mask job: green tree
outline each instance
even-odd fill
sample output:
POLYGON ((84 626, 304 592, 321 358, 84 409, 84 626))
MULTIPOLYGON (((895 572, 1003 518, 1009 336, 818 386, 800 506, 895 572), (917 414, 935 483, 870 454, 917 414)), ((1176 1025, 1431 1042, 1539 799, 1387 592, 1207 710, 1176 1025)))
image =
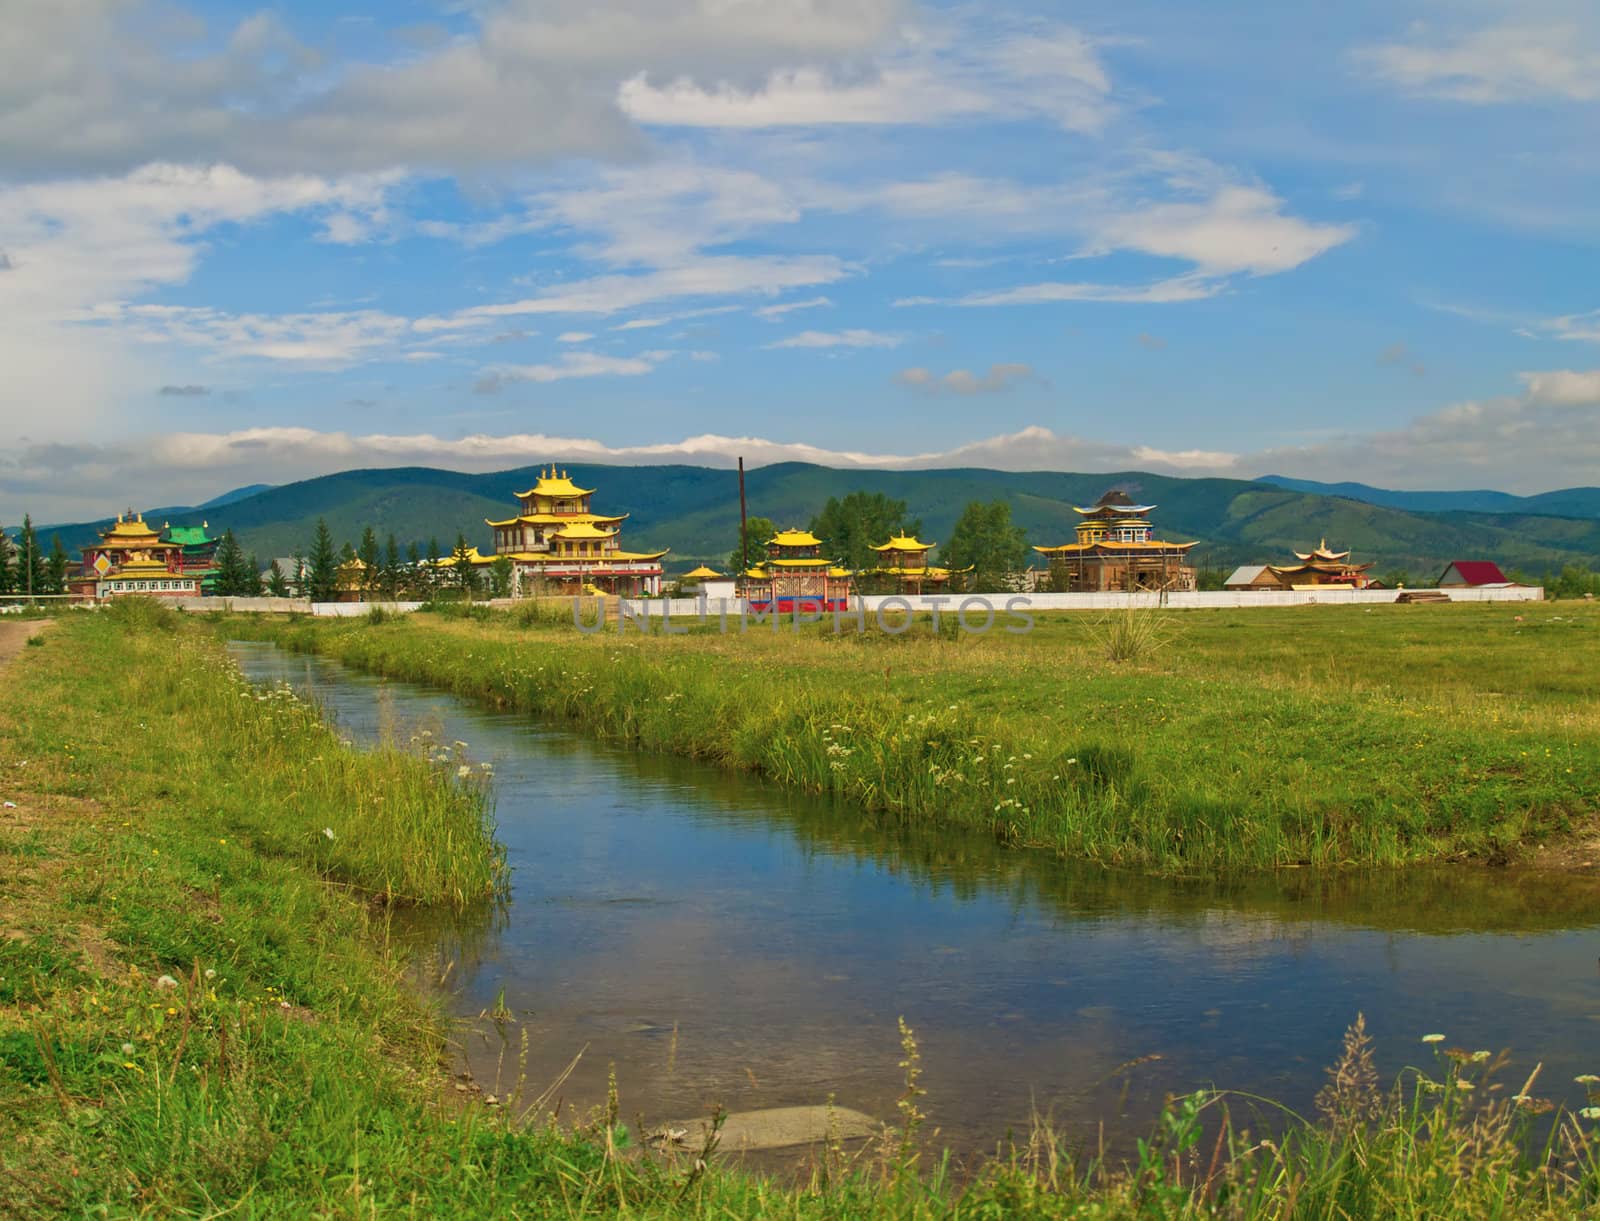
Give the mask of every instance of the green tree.
POLYGON ((305 555, 297 551, 291 558, 291 571, 287 576, 292 596, 302 597, 306 596, 307 588, 308 561, 305 555))
POLYGON ((303 592, 307 593, 313 602, 332 602, 336 596, 338 579, 338 558, 332 536, 325 519, 319 517, 308 558, 303 592))
POLYGON ((398 601, 400 588, 404 575, 400 551, 395 535, 391 532, 387 535, 382 565, 380 583, 384 597, 389 601, 398 601))
POLYGON ((267 595, 276 598, 281 598, 289 596, 289 583, 278 562, 275 557, 271 563, 267 573, 265 585, 267 595))
POLYGON ((470 558, 470 548, 464 533, 458 533, 458 538, 452 553, 453 565, 452 577, 454 586, 459 589, 468 601, 476 594, 478 584, 476 572, 470 558))
POLYGON ((16 568, 16 548, 11 539, 4 529, 0 527, 0 594, 10 594, 15 590, 16 568))
POLYGON ((50 554, 45 562, 45 583, 49 593, 59 595, 67 592, 67 575, 70 564, 70 558, 58 535, 53 535, 50 554))
POLYGON ((508 556, 502 555, 496 557, 489 567, 489 573, 493 598, 503 598, 510 596, 514 573, 512 560, 508 556))
POLYGON ((979 593, 1003 592, 1015 588, 1017 578, 1026 562, 1025 530, 1012 524, 1010 506, 1004 499, 991 502, 969 502, 952 532, 946 553, 951 569, 972 568, 963 581, 965 591, 979 593))
POLYGON ((823 541, 825 555, 858 572, 873 567, 878 562, 878 554, 871 549, 887 541, 891 536, 902 533, 915 535, 922 527, 919 519, 908 519, 906 501, 892 499, 880 492, 853 491, 842 499, 830 497, 819 515, 812 519, 809 531, 823 541))
POLYGON ((728 564, 730 572, 737 577, 746 570, 763 562, 767 556, 767 543, 777 532, 774 523, 766 517, 752 516, 747 519, 745 551, 742 556, 737 544, 730 553, 728 564))
POLYGON ((263 586, 262 572, 257 555, 252 553, 247 556, 245 565, 241 570, 242 584, 247 585, 248 593, 242 596, 257 597, 261 595, 263 586))
POLYGON ((406 565, 403 575, 402 584, 409 597, 420 597, 424 591, 424 574, 422 568, 422 558, 416 542, 408 543, 406 554, 406 565))
POLYGON ((45 592, 46 577, 44 559, 40 552, 39 543, 30 515, 25 515, 18 542, 16 586, 18 594, 37 595, 45 592))
POLYGON ((244 554, 231 529, 226 531, 219 542, 212 561, 216 571, 213 583, 213 592, 219 596, 254 596, 258 587, 257 574, 244 554))
POLYGON ((382 556, 376 535, 371 526, 364 529, 356 556, 360 563, 359 579, 363 600, 370 600, 373 594, 379 589, 382 579, 382 556))
POLYGON ((438 589, 442 575, 441 563, 442 555, 440 546, 436 537, 430 537, 424 567, 420 575, 418 592, 424 601, 432 599, 438 589))

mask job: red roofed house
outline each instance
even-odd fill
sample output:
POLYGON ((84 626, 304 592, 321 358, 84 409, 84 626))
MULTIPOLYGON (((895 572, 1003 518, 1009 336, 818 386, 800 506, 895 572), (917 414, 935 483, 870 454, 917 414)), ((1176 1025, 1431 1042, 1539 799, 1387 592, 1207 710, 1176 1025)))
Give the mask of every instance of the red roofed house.
POLYGON ((1441 587, 1463 587, 1508 586, 1514 584, 1506 577, 1497 564, 1491 561, 1456 561, 1448 565, 1436 584, 1441 587))

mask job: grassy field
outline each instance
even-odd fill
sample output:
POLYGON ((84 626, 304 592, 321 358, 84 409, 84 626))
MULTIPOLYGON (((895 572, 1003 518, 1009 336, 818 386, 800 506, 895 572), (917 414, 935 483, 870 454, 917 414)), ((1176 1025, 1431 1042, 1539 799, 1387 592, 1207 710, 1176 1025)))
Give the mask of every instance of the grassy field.
POLYGON ((916 1043, 904 1034, 906 1088, 896 1126, 862 1150, 823 1149, 797 1179, 771 1180, 700 1162, 694 1151, 666 1161, 635 1156, 613 1109, 575 1128, 542 1121, 537 1082, 493 1108, 445 1089, 446 1028, 427 999, 412 992, 386 933, 387 902, 426 902, 447 910, 491 898, 504 882, 482 787, 432 750, 350 751, 297 700, 244 687, 204 627, 133 605, 100 615, 70 615, 0 670, 0 1003, 0 1215, 323 1217, 393 1216, 976 1217, 1576 1216, 1600 1203, 1595 1114, 1550 1116, 1535 1084, 1523 1085, 1485 1052, 1438 1048, 1390 1089, 1379 1089, 1360 1032, 1353 1032, 1311 1121, 1271 1112, 1274 1141, 1237 1127, 1230 1114, 1261 1113, 1260 1104, 1211 1092, 1175 1099, 1131 1159, 1111 1161, 1061 1147, 1042 1126, 979 1166, 962 1170, 941 1157, 920 1116, 916 1043))
POLYGON ((921 620, 904 633, 833 631, 831 624, 725 634, 713 623, 680 635, 574 631, 569 610, 464 617, 426 614, 384 621, 233 621, 227 629, 330 655, 372 672, 431 684, 490 704, 578 722, 608 738, 763 773, 777 782, 841 795, 894 818, 979 826, 1010 842, 1113 865, 1180 875, 1299 866, 1390 865, 1461 858, 1508 862, 1535 845, 1594 834, 1600 802, 1600 607, 1558 603, 1148 613, 1142 618, 1041 615, 1031 633, 956 633, 921 620), (1108 660, 1118 635, 1153 635, 1137 660, 1108 660))

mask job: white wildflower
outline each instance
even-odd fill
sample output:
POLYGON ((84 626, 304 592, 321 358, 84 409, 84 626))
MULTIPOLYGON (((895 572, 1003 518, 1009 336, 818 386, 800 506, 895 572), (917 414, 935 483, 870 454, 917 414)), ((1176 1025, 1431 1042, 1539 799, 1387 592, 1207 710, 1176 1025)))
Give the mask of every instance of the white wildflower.
POLYGON ((331 841, 335 839, 335 834, 331 827, 325 827, 322 833, 327 839, 331 841))
POLYGON ((161 990, 166 990, 177 989, 179 986, 178 980, 170 975, 164 974, 157 979, 155 986, 161 990))

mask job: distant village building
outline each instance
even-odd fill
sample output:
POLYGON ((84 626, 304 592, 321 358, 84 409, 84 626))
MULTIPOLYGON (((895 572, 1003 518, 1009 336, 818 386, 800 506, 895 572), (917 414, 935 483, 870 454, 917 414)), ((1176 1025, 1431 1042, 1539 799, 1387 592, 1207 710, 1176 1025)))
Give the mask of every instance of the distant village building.
POLYGON ((705 565, 701 565, 685 574, 680 580, 680 587, 684 592, 703 595, 709 599, 733 599, 736 595, 734 577, 724 575, 705 565))
POLYGON ((763 611, 774 607, 783 614, 799 608, 819 610, 847 609, 850 589, 850 572, 822 555, 821 540, 806 531, 791 529, 778 532, 767 544, 768 559, 745 573, 745 597, 754 609, 763 611))
POLYGON ((1461 587, 1508 587, 1515 584, 1502 571, 1497 564, 1491 561, 1475 561, 1463 560, 1450 563, 1436 583, 1440 588, 1461 587))
POLYGON ((1286 588, 1269 566, 1265 565, 1239 566, 1224 582, 1224 590, 1281 590, 1286 588))
POLYGON ((1083 518, 1076 526, 1076 542, 1033 548, 1050 562, 1050 583, 1055 589, 1070 592, 1097 592, 1150 590, 1195 590, 1197 572, 1188 562, 1188 551, 1197 544, 1154 540, 1148 516, 1156 506, 1135 504, 1125 492, 1111 489, 1094 506, 1073 508, 1083 518))
POLYGON ((914 537, 901 534, 890 539, 884 544, 871 547, 879 556, 879 566, 871 570, 871 575, 885 580, 897 586, 895 593, 910 595, 941 592, 951 582, 952 572, 949 568, 933 566, 928 563, 928 553, 938 544, 921 542, 914 537))
POLYGON ((1294 565, 1270 566, 1271 571, 1280 581, 1285 589, 1314 589, 1328 587, 1364 588, 1370 583, 1366 573, 1373 563, 1355 564, 1350 561, 1350 551, 1335 552, 1330 550, 1324 538, 1311 553, 1294 553, 1300 562, 1294 565))
POLYGON ((129 594, 174 597, 200 597, 202 578, 195 572, 184 572, 183 545, 164 538, 131 509, 100 534, 100 542, 83 548, 81 572, 69 581, 72 594, 100 599, 129 594))
POLYGON ((494 530, 494 555, 485 557, 472 550, 471 563, 485 566, 505 555, 513 564, 513 593, 523 595, 534 593, 581 594, 588 588, 620 595, 659 594, 663 571, 660 560, 668 551, 632 552, 621 549, 621 524, 628 515, 599 515, 591 510, 592 489, 582 489, 553 467, 541 473, 534 487, 518 495, 522 511, 512 519, 485 521, 494 530))

